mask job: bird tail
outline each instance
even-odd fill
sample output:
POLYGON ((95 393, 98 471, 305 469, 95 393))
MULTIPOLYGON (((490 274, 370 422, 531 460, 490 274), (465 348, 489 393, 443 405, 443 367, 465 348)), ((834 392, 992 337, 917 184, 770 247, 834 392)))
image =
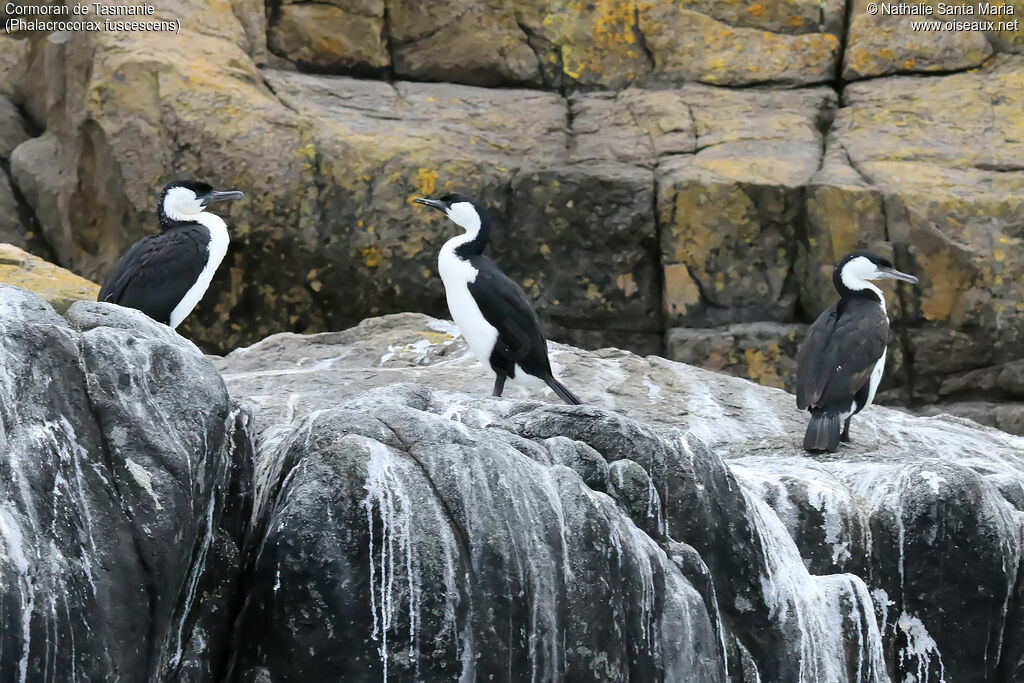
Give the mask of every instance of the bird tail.
POLYGON ((805 450, 834 452, 837 448, 840 441, 841 431, 841 417, 838 413, 822 411, 820 412, 812 413, 805 435, 803 446, 805 450))
POLYGON ((546 384, 567 404, 572 405, 580 405, 582 402, 567 388, 552 376, 548 376, 545 380, 546 384))

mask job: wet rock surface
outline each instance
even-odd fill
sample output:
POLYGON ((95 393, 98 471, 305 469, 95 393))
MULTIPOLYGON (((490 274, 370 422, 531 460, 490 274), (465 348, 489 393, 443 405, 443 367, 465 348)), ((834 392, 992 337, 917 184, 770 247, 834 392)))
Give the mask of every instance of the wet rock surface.
POLYGON ((951 417, 921 418, 878 407, 858 416, 851 444, 833 455, 813 459, 798 449, 804 419, 788 394, 688 366, 613 350, 587 352, 555 345, 552 355, 555 372, 589 404, 575 408, 542 402, 553 397, 512 386, 506 399, 488 399, 489 381, 449 323, 411 314, 373 319, 347 331, 309 336, 277 335, 217 361, 231 394, 251 408, 259 435, 252 586, 241 612, 234 675, 248 681, 361 675, 447 680, 458 675, 623 680, 635 676, 685 680, 1010 680, 1019 675, 1014 616, 1020 609, 1023 462, 1020 439, 951 417))
MULTIPOLYGON (((210 609, 211 568, 229 587, 223 598, 232 603, 236 591, 241 527, 232 524, 226 499, 234 481, 247 481, 252 455, 247 452, 246 413, 232 404, 214 367, 193 345, 136 312, 88 303, 73 305, 65 321, 37 296, 3 284, 0 288, 0 352, 2 356, 0 502, 0 679, 14 681, 95 680, 214 680, 226 660, 229 613, 210 609), (206 677, 190 678, 185 672, 206 672, 206 677)), ((238 515, 247 503, 237 494, 230 504, 238 515)))
POLYGON ((307 336, 280 334, 212 361, 187 340, 136 312, 105 304, 76 303, 63 319, 35 295, 0 285, 3 366, 0 510, 0 670, 6 680, 104 679, 209 681, 509 679, 765 681, 1012 680, 1019 676, 1024 467, 1021 439, 952 417, 921 418, 875 406, 856 419, 852 444, 831 455, 812 459, 797 448, 804 419, 787 393, 673 362, 612 349, 594 353, 556 344, 551 351, 555 373, 588 403, 570 408, 523 387, 508 387, 506 399, 488 398, 490 381, 449 322, 411 313, 377 318, 345 331, 307 336))

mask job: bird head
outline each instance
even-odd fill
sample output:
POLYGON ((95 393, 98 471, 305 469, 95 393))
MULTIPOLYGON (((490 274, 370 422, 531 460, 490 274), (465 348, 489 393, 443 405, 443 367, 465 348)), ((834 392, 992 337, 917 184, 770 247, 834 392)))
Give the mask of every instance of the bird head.
POLYGON ((841 289, 840 284, 850 290, 855 291, 869 288, 866 282, 874 280, 893 279, 914 284, 918 284, 918 278, 897 270, 890 261, 866 251, 856 251, 849 254, 837 263, 834 270, 834 279, 836 283, 837 289, 841 289))
POLYGON ((158 209, 161 222, 170 221, 193 221, 197 215, 203 213, 210 204, 243 198, 244 194, 239 191, 222 191, 214 190, 209 184, 199 181, 176 181, 167 185, 163 190, 158 209))
POLYGON ((456 224, 463 228, 466 232, 474 235, 480 230, 481 226, 488 223, 488 214, 484 206, 472 198, 459 194, 448 194, 438 199, 427 199, 418 197, 413 200, 415 203, 431 207, 443 213, 456 224))

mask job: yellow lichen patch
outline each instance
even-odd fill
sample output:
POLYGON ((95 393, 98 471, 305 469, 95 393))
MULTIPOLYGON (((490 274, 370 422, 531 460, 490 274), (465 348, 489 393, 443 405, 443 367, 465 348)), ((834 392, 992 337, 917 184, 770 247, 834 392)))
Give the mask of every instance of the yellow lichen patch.
POLYGON ((379 266, 382 260, 382 252, 380 248, 376 246, 370 246, 362 248, 361 252, 363 259, 364 265, 369 268, 375 268, 379 266))
POLYGON ((71 272, 37 257, 9 244, 0 244, 0 283, 8 284, 32 291, 44 299, 59 313, 64 313, 74 301, 82 300, 95 301, 99 291, 99 286, 71 272))
POLYGON ((585 3, 568 0, 553 0, 549 13, 545 16, 544 25, 560 52, 563 72, 577 81, 610 85, 615 87, 624 86, 636 78, 636 74, 647 70, 646 57, 638 47, 636 28, 637 3, 633 0, 595 0, 585 3))
POLYGON ((684 264, 671 264, 666 266, 664 270, 665 290, 665 305, 667 313, 685 313, 687 308, 700 302, 700 291, 684 264))
POLYGON ((415 183, 417 188, 420 193, 420 196, 429 197, 435 193, 436 189, 436 183, 439 175, 436 170, 421 168, 418 169, 415 183))
POLYGON ((746 377, 762 385, 783 388, 784 384, 778 373, 778 365, 781 354, 778 344, 774 343, 762 348, 746 348, 743 352, 747 367, 746 377))
POLYGON ((616 279, 617 286, 622 290, 626 297, 630 297, 638 291, 638 287, 632 274, 628 272, 627 274, 621 275, 616 279))
POLYGON ((550 248, 547 244, 542 244, 539 249, 540 252, 543 256, 548 257, 550 256, 552 252, 550 248))
POLYGON ((955 261, 949 251, 940 251, 927 256, 919 255, 918 259, 928 280, 928 286, 922 290, 921 310, 926 320, 933 321, 948 320, 955 308, 962 293, 970 287, 970 278, 955 261))

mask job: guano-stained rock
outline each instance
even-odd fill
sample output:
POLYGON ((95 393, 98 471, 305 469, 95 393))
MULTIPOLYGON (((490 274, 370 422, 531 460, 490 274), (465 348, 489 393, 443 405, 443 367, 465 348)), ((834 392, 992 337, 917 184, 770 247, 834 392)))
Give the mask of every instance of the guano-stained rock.
POLYGON ((232 404, 213 365, 191 344, 137 312, 92 302, 73 305, 67 323, 36 295, 6 285, 0 286, 0 397, 2 457, 0 463, 0 620, 5 626, 0 637, 0 677, 6 680, 174 680, 187 668, 197 674, 195 680, 215 680, 227 660, 229 613, 210 610, 216 602, 209 589, 215 582, 228 587, 222 597, 231 603, 238 585, 239 561, 214 562, 215 557, 236 555, 244 540, 227 507, 244 516, 246 497, 227 498, 251 466, 246 413, 232 404), (203 656, 189 668, 194 652, 203 656))
POLYGON ((675 680, 725 680, 785 680, 990 680, 1015 675, 1019 654, 1012 638, 1020 603, 1023 462, 1020 439, 951 417, 921 418, 875 406, 857 417, 852 444, 829 457, 813 458, 798 448, 805 419, 789 394, 652 357, 644 359, 614 349, 587 353, 556 345, 551 352, 556 373, 590 405, 575 407, 543 403, 551 396, 511 387, 505 400, 488 398, 490 380, 449 323, 406 313, 367 321, 351 330, 307 337, 279 334, 218 361, 232 395, 250 405, 261 437, 256 537, 262 539, 253 566, 262 588, 248 597, 239 622, 244 643, 235 662, 235 675, 334 678, 356 671, 439 680, 465 675, 527 675, 603 680, 652 675, 675 680), (297 614, 312 614, 353 646, 343 651, 321 644, 321 632, 301 625, 297 614))

